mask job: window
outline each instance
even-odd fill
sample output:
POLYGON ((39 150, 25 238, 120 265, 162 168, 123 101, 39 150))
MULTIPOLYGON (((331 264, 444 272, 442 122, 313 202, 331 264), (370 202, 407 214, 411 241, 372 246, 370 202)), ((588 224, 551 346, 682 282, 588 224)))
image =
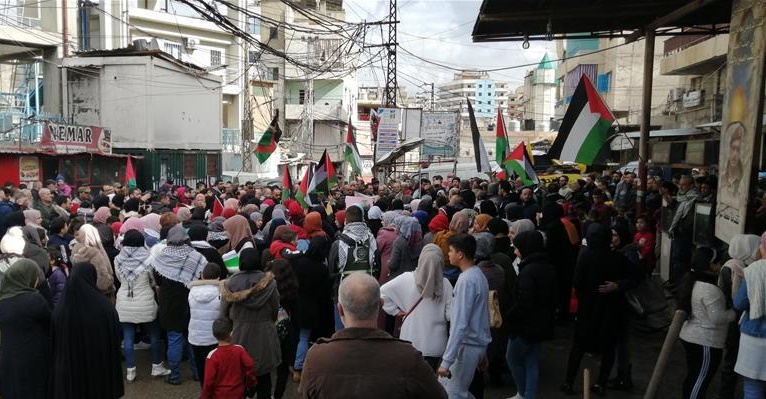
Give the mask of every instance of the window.
POLYGON ((611 83, 611 72, 609 72, 605 74, 601 74, 597 76, 597 90, 600 92, 605 93, 610 91, 611 83))
POLYGON ((488 86, 488 88, 492 88, 492 84, 488 84, 487 88, 488 86))
POLYGON ((249 63, 253 64, 257 62, 259 57, 258 52, 259 51, 255 51, 251 50, 248 53, 248 57, 249 63))
POLYGON ((206 157, 206 172, 207 176, 218 176, 218 156, 214 154, 208 154, 206 157))
POLYGON ((251 34, 260 34, 260 22, 257 18, 253 17, 248 17, 247 22, 247 32, 251 34))
POLYGON ((695 77, 691 79, 690 84, 690 90, 692 91, 701 90, 702 88, 702 77, 695 77))
POLYGON ((478 84, 477 86, 478 88, 482 88, 483 87, 482 84, 478 84))
POLYGON ((275 67, 271 68, 271 80, 279 80, 279 69, 278 67, 275 67))
POLYGON ((305 102, 305 98, 306 92, 304 89, 300 89, 299 92, 299 104, 304 104, 305 102))
POLYGON ((211 50, 210 53, 210 65, 213 66, 218 66, 222 64, 222 52, 219 50, 211 50))
POLYGON ((277 39, 278 35, 278 27, 271 27, 270 30, 269 36, 269 40, 272 40, 277 39))
POLYGON ((483 102, 481 101, 477 101, 477 104, 481 105, 483 102))
POLYGON ((165 52, 176 58, 180 60, 181 59, 181 55, 182 47, 180 44, 166 42, 165 44, 164 42, 164 52, 165 52))

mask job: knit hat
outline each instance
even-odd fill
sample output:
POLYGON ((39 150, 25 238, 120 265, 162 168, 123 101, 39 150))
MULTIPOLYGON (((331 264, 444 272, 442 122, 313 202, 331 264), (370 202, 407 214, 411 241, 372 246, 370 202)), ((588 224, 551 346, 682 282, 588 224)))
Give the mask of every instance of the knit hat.
POLYGON ((507 223, 503 220, 498 218, 494 218, 488 222, 488 229, 490 233, 491 233, 495 236, 500 236, 498 235, 507 236, 509 233, 509 227, 507 223))
POLYGON ((251 271, 260 270, 261 266, 260 258, 258 250, 254 248, 244 248, 239 255, 239 269, 242 271, 251 271))
POLYGON ((13 254, 21 256, 23 254, 26 243, 23 236, 23 232, 21 228, 17 226, 9 228, 6 233, 0 241, 0 251, 4 254, 13 254))
POLYGON ((191 241, 204 241, 207 239, 208 231, 207 227, 201 223, 193 223, 189 228, 188 233, 191 241))

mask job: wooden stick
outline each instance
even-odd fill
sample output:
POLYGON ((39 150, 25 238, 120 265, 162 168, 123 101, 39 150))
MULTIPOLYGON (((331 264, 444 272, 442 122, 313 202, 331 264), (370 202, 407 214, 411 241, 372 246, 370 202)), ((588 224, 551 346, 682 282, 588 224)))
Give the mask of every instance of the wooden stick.
POLYGON ((646 391, 643 398, 646 399, 654 399, 662 379, 663 373, 671 354, 676 341, 678 340, 680 330, 687 317, 687 313, 682 310, 676 310, 658 358, 646 391))
POLYGON ((583 398, 586 399, 590 399, 590 384, 591 386, 590 379, 590 370, 589 368, 585 368, 583 372, 583 380, 584 378, 583 387, 583 398))

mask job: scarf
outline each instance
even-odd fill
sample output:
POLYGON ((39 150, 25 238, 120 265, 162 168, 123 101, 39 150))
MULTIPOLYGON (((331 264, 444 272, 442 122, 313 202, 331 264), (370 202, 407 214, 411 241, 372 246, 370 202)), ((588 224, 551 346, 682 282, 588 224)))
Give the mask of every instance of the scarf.
POLYGON ((744 277, 744 270, 748 264, 754 262, 761 240, 757 235, 747 234, 738 234, 731 238, 728 252, 731 257, 723 266, 731 270, 732 297, 736 294, 744 277))
POLYGON ((96 212, 94 213, 93 222, 96 223, 102 224, 106 224, 107 219, 111 216, 111 212, 109 208, 104 206, 99 208, 98 208, 96 212))
POLYGON ((415 282, 418 290, 424 298, 430 298, 436 301, 440 301, 443 293, 443 277, 444 257, 440 248, 434 244, 426 244, 423 248, 419 258, 417 267, 414 272, 415 282))
MULTIPOLYGON (((376 240, 367 226, 364 222, 352 222, 345 225, 343 232, 343 234, 357 242, 360 242, 365 240, 369 240, 369 259, 375 259, 375 252, 377 248, 376 240)), ((338 240, 338 246, 339 265, 341 268, 345 267, 349 250, 349 245, 343 240, 338 240)))
POLYGON ((699 195, 699 194, 696 188, 690 188, 687 192, 683 193, 678 193, 676 198, 678 202, 678 206, 674 215, 669 231, 673 233, 678 225, 688 214, 692 210, 699 195))
POLYGON ((492 220, 492 216, 485 214, 479 214, 474 221, 474 232, 478 233, 481 232, 487 231, 489 222, 492 220))
POLYGON ((185 244, 177 245, 169 244, 161 250, 154 259, 152 265, 154 270, 164 277, 169 279, 186 285, 195 279, 199 277, 207 262, 205 258, 191 246, 185 244))
POLYGON ((303 230, 300 238, 312 238, 316 236, 325 236, 326 234, 323 229, 322 220, 321 214, 317 212, 310 212, 305 218, 303 225, 303 230))
POLYGON ((140 218, 143 223, 145 229, 154 231, 159 233, 161 229, 160 216, 154 212, 140 218))
POLYGON ((123 280, 127 282, 128 292, 128 297, 133 298, 133 285, 139 275, 149 267, 148 260, 150 255, 148 249, 145 247, 129 247, 125 246, 115 258, 114 262, 115 270, 123 276, 123 280))
POLYGON ((759 260, 744 269, 744 276, 747 286, 747 294, 750 305, 749 312, 749 319, 754 320, 766 316, 766 260, 759 260))
POLYGON ((23 258, 15 261, 8 269, 5 273, 0 290, 0 300, 8 299, 29 292, 36 292, 35 283, 40 275, 39 269, 37 265, 34 261, 23 258))

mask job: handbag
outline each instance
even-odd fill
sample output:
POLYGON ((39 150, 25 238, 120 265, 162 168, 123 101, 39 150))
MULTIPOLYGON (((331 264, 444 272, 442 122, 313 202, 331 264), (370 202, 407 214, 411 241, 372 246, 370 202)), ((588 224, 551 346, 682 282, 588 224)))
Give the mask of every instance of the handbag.
POLYGON ((423 299, 422 294, 419 299, 413 305, 408 312, 401 316, 397 315, 396 318, 394 330, 394 337, 399 338, 401 332, 401 328, 404 322, 409 315, 413 312, 423 299))

